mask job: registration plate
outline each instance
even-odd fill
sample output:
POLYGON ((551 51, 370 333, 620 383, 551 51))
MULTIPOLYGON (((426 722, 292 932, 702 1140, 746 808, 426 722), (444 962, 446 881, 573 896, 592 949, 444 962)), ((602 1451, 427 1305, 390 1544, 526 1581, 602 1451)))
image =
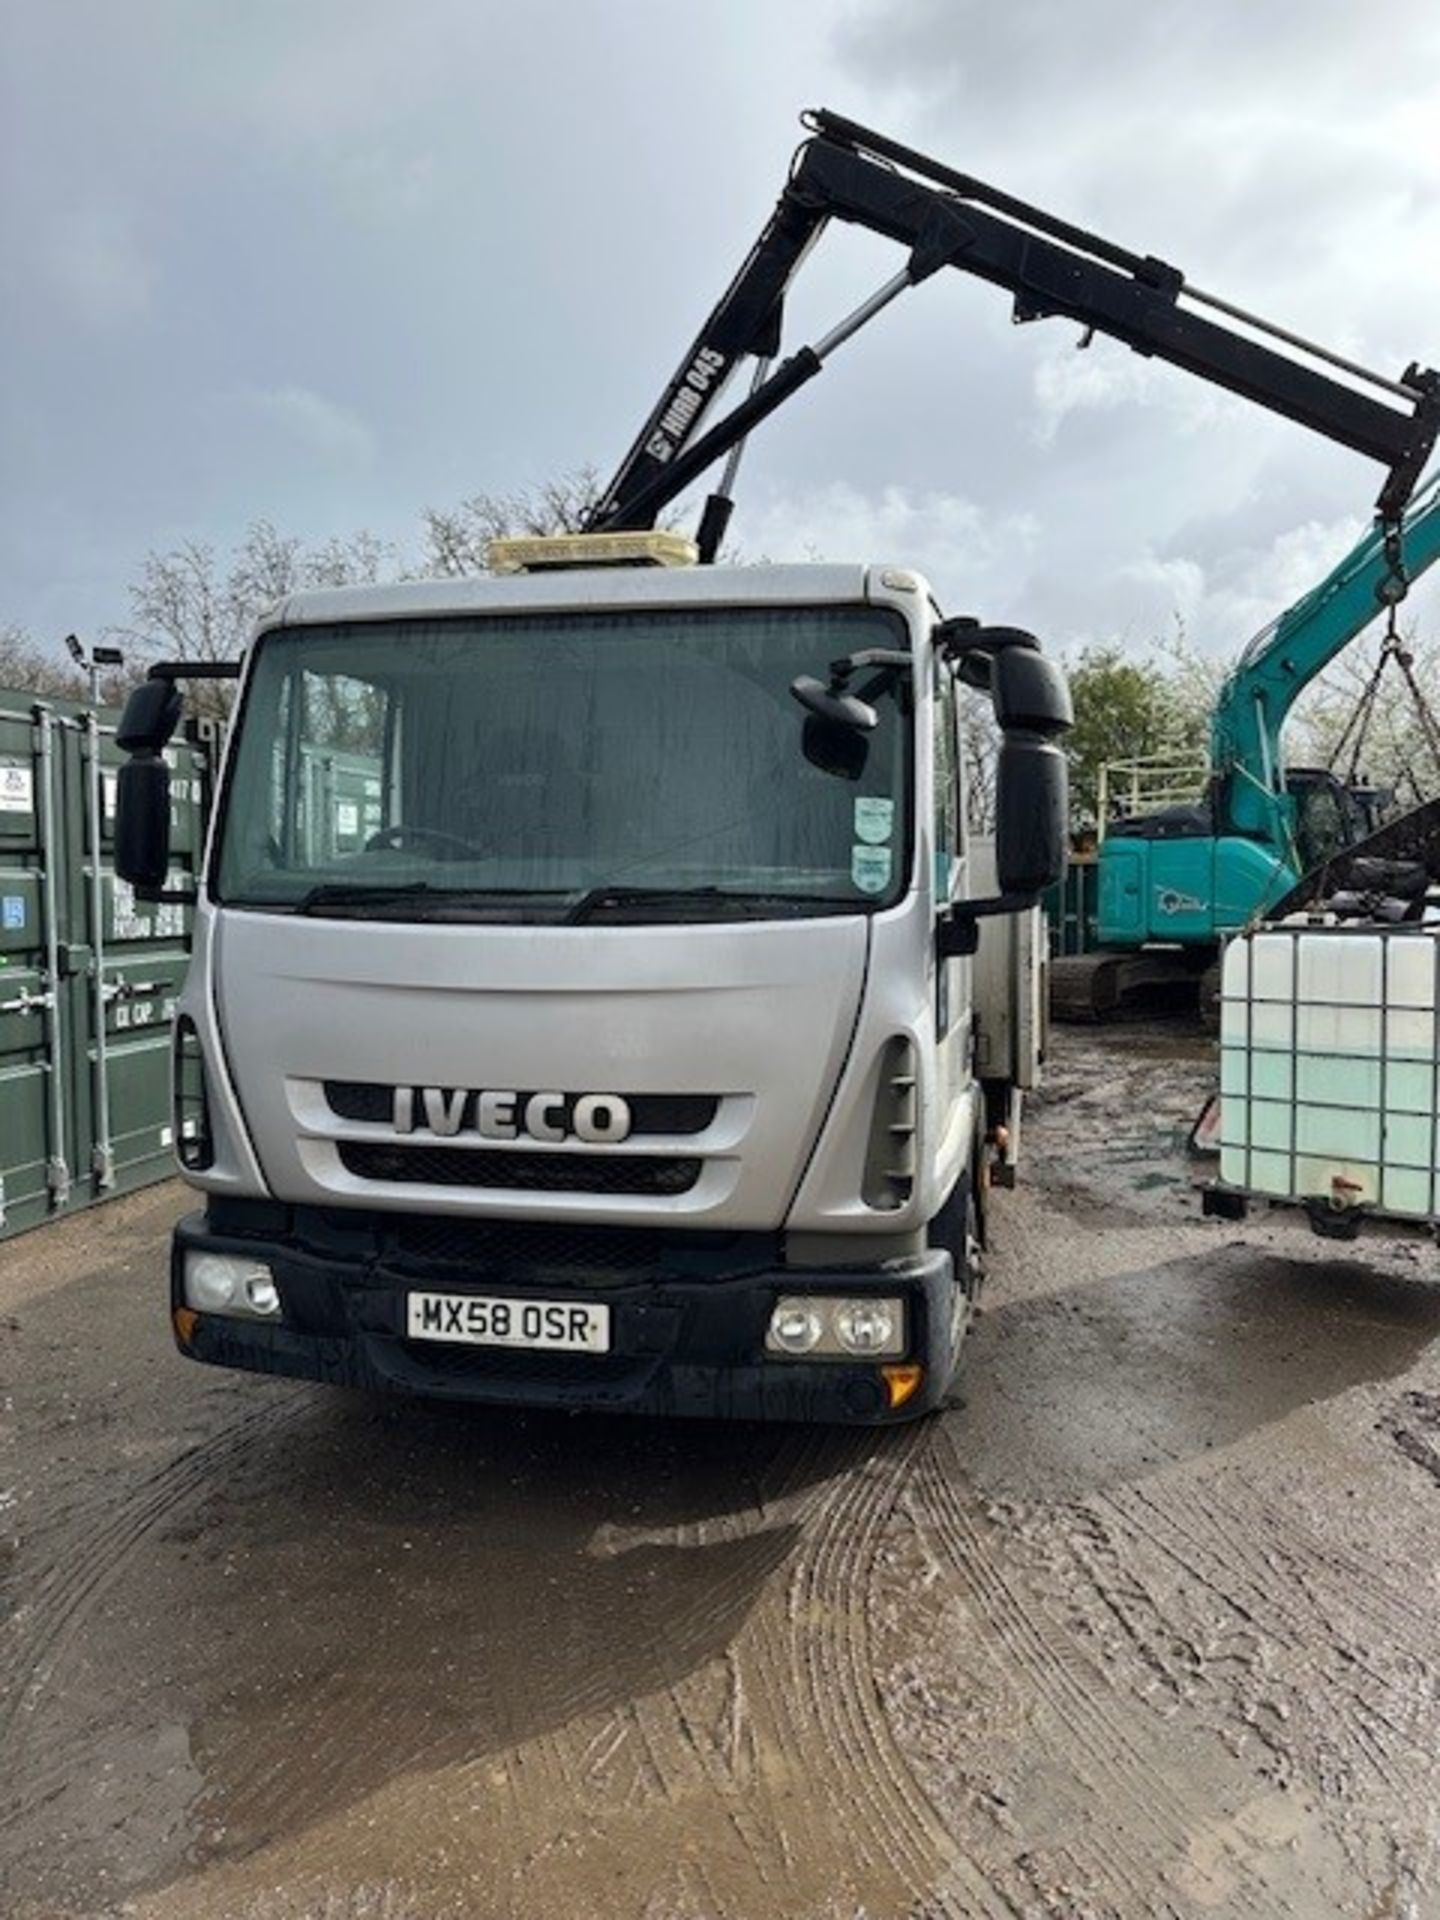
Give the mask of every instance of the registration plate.
POLYGON ((424 1291, 409 1293, 407 1309, 408 1336, 413 1339, 509 1348, 602 1353, 610 1351, 610 1308, 604 1304, 549 1300, 486 1297, 424 1291))

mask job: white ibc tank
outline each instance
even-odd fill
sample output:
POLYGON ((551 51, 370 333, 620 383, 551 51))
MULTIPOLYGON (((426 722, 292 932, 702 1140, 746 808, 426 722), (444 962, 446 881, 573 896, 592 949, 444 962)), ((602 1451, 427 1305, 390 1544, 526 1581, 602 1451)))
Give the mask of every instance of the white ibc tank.
POLYGON ((1296 925, 1240 935, 1228 947, 1222 971, 1220 1176, 1227 1185, 1272 1198, 1368 1208, 1409 1218, 1432 1219, 1440 1209, 1436 1116, 1440 1069, 1436 1046, 1437 969, 1440 965, 1440 939, 1432 929, 1296 925))

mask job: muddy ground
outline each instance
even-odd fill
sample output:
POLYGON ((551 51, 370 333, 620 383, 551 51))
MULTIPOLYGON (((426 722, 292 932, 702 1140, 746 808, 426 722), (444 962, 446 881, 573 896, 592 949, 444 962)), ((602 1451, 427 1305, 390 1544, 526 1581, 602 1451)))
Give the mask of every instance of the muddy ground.
POLYGON ((453 1915, 659 1920, 930 1920, 930 1916, 1440 1915, 1440 1270, 1432 1250, 1375 1241, 1339 1249, 1282 1220, 1228 1226, 1201 1219, 1179 1149, 1210 1070, 1203 1041, 1121 1028, 1062 1036, 1047 1095, 1027 1126, 1027 1183, 997 1199, 991 1281, 956 1408, 928 1425, 879 1434, 498 1416, 404 1404, 379 1413, 308 1387, 201 1370, 172 1354, 164 1313, 164 1239, 184 1195, 160 1188, 0 1249, 0 1326, 13 1418, 0 1494, 10 1600, 0 1713, 1 1843, 8 1915, 295 1916, 374 1920, 453 1915))

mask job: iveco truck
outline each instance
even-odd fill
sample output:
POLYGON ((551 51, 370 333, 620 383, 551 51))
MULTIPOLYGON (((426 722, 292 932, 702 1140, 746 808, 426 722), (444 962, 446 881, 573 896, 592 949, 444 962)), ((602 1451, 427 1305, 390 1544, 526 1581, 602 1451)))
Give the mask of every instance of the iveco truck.
MULTIPOLYGON (((177 1146, 206 1206, 176 1233, 172 1313, 182 1350, 216 1364, 492 1401, 866 1421, 917 1415, 945 1396, 978 1283, 987 1174, 1017 1150, 1015 1094, 1030 1076, 1041 1017, 1034 902, 1063 868, 1065 686, 1028 634, 940 618, 923 580, 900 567, 718 567, 746 439, 899 296, 953 268, 1011 293, 1016 321, 1067 320, 1269 408, 1384 465, 1378 512, 1392 584, 1404 580, 1400 517, 1440 430, 1440 374, 1413 364, 1391 380, 1190 284, 1176 267, 1122 247, 844 118, 818 110, 761 234, 671 377, 573 546, 508 552, 500 577, 297 595, 261 624, 248 651, 196 908, 194 955, 176 1040, 177 1146), (820 339, 781 356, 790 284, 831 222, 853 225, 908 249, 904 266, 820 339), (994 846, 968 843, 959 699, 987 697, 999 735, 994 846), (723 461, 695 533, 697 567, 620 564, 684 558, 655 522, 723 461), (711 420, 742 364, 749 391, 711 420)), ((180 717, 179 670, 159 668, 125 714, 116 865, 142 897, 168 897, 165 745, 180 717)))
MULTIPOLYGON (((194 913, 194 948, 175 1038, 175 1139, 184 1174, 204 1199, 174 1234, 171 1315, 180 1350, 198 1361, 360 1387, 527 1405, 858 1422, 904 1419, 937 1407, 948 1391, 981 1274, 988 1182, 1015 1158, 1019 1089, 1032 1077, 1041 1021, 1036 899, 1064 864, 1066 688, 1028 633, 941 618, 923 578, 898 567, 617 565, 686 558, 676 535, 609 534, 506 552, 496 577, 299 593, 262 621, 246 653, 194 913), (961 701, 987 701, 999 734, 995 832, 983 846, 968 839, 961 701)), ((169 898, 166 744, 181 716, 183 666, 157 668, 126 709, 117 835, 120 869, 143 896, 169 898)))

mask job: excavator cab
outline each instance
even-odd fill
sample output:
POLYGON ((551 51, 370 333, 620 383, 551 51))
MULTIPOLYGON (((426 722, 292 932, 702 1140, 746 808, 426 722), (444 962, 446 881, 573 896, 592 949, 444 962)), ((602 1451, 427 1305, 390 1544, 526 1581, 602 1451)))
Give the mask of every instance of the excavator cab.
POLYGON ((1294 808, 1294 841, 1301 875, 1331 860, 1374 830, 1381 823, 1378 814, 1380 802, 1387 797, 1380 789, 1348 786, 1329 769, 1298 768, 1287 771, 1286 787, 1294 808))

